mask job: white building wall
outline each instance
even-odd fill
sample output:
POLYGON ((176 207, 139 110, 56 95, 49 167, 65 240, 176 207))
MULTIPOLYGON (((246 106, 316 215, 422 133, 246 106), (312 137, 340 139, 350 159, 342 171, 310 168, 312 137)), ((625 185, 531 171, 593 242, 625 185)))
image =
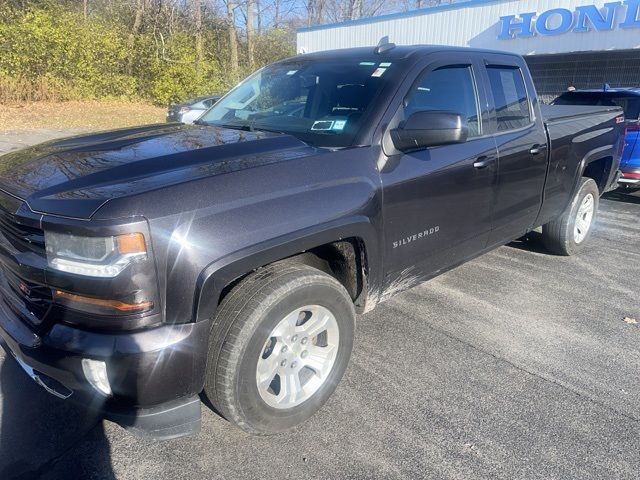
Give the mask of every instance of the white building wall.
MULTIPOLYGON (((499 17, 529 12, 541 13, 554 8, 563 8, 573 11, 577 6, 594 5, 601 8, 611 0, 509 0, 503 1, 473 0, 462 4, 418 11, 410 16, 390 16, 305 29, 301 29, 297 35, 298 52, 311 52, 323 50, 376 45, 382 36, 388 36, 390 41, 399 44, 434 44, 477 47, 511 51, 524 55, 611 50, 633 49, 640 48, 640 28, 621 29, 616 26, 624 20, 627 7, 621 3, 616 12, 613 31, 591 31, 584 33, 567 32, 559 35, 547 36, 536 35, 530 38, 498 39, 502 23, 499 17)), ((557 26, 550 21, 549 28, 557 26)))

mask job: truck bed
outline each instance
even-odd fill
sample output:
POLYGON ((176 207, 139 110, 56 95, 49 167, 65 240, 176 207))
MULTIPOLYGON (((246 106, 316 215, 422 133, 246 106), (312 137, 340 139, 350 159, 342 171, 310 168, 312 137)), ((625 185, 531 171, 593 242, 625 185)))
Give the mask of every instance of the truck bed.
POLYGON ((585 176, 595 176, 600 192, 609 191, 616 183, 616 174, 619 164, 619 157, 615 155, 616 148, 621 147, 622 131, 624 125, 622 108, 614 106, 590 106, 555 105, 551 106, 540 106, 548 137, 548 173, 544 189, 544 199, 539 218, 546 220, 553 218, 555 213, 565 209, 573 194, 580 175, 584 175, 585 169, 581 166, 582 162, 591 163, 603 173, 599 176, 593 174, 585 176), (594 155, 599 157, 600 164, 593 164, 591 159, 594 155), (610 154, 606 156, 600 155, 604 147, 610 154))
POLYGON ((604 114, 610 112, 618 112, 622 113, 622 108, 617 106, 593 106, 559 105, 541 105, 541 111, 543 116, 544 122, 548 124, 558 122, 569 120, 573 118, 600 114, 604 114))

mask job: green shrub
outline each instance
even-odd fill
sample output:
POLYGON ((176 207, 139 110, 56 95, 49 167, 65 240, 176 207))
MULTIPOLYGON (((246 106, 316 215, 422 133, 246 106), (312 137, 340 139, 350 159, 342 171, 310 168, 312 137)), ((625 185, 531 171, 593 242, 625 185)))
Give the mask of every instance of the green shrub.
MULTIPOLYGON (((91 15, 86 21, 76 2, 50 0, 36 3, 26 9, 0 5, 0 102, 49 101, 92 99, 115 99, 148 100, 162 105, 195 96, 223 92, 236 83, 229 66, 226 31, 220 22, 209 18, 204 34, 204 59, 197 69, 193 30, 187 23, 181 28, 161 36, 155 29, 143 28, 135 38, 131 36, 130 25, 125 25, 126 11, 117 1, 110 5, 100 14, 91 15)), ((257 37, 255 50, 256 64, 261 66, 294 53, 292 37, 285 30, 271 30, 257 37)), ((242 76, 250 73, 245 61, 238 72, 242 76)))

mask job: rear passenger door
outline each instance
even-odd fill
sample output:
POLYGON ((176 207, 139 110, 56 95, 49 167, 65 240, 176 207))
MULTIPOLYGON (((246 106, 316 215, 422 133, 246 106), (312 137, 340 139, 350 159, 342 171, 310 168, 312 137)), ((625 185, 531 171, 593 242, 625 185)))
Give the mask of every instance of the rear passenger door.
POLYGON ((507 242, 524 234, 533 227, 541 206, 547 166, 547 141, 542 120, 539 116, 539 108, 533 95, 535 91, 525 64, 519 58, 507 55, 485 55, 485 65, 483 71, 490 105, 491 115, 490 127, 493 131, 498 154, 498 178, 493 217, 493 228, 488 241, 489 246, 507 242))

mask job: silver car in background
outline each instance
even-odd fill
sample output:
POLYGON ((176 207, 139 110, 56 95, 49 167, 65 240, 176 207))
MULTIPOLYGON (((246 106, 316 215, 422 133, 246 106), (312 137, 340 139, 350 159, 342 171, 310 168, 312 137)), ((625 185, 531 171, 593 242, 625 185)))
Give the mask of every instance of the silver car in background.
POLYGON ((196 120, 207 110, 222 97, 218 95, 213 96, 205 96, 192 99, 179 104, 170 105, 167 112, 166 121, 169 122, 179 122, 189 124, 193 123, 196 120))

